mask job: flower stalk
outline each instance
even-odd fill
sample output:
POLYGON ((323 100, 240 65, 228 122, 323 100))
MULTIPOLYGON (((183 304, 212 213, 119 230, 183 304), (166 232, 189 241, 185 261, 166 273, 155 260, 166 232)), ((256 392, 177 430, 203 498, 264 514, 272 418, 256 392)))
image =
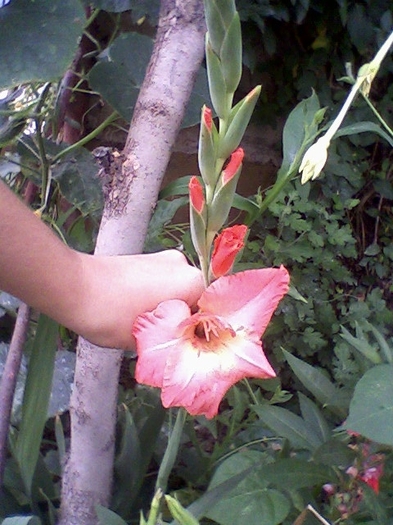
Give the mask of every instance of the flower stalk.
POLYGON ((393 43, 393 31, 380 49, 372 61, 364 65, 360 68, 356 79, 346 100, 340 111, 327 132, 314 143, 306 152, 298 170, 302 174, 300 183, 304 184, 310 180, 316 179, 320 174, 326 163, 328 154, 328 150, 331 141, 341 125, 348 111, 359 92, 368 97, 371 85, 380 67, 382 61, 388 52, 393 43))
POLYGON ((175 463, 177 456, 185 422, 187 417, 187 412, 182 408, 180 408, 177 413, 175 424, 169 438, 167 446, 160 466, 156 483, 156 491, 160 490, 163 494, 166 490, 169 476, 175 463))

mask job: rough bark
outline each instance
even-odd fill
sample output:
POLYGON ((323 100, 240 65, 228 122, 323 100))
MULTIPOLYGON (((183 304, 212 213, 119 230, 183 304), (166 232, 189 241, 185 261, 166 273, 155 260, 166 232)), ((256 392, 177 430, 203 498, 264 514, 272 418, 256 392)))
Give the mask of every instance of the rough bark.
MULTIPOLYGON (((109 255, 138 253, 142 251, 149 220, 157 199, 160 186, 196 75, 203 57, 204 29, 203 0, 162 0, 160 19, 154 50, 135 110, 125 149, 121 158, 122 168, 111 173, 116 179, 105 199, 105 208, 97 242, 96 253, 109 255)), ((106 506, 109 502, 112 478, 118 377, 122 355, 121 351, 98 348, 81 338, 78 347, 78 355, 71 406, 71 448, 63 479, 61 525, 97 525, 97 520, 94 507, 97 502, 106 506)))

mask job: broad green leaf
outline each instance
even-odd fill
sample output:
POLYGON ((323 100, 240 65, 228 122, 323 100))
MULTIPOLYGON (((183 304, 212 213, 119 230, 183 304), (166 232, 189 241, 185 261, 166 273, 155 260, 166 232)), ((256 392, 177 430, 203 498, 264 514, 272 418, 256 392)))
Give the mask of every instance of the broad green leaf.
POLYGON ((349 415, 343 427, 349 430, 355 431, 376 442, 392 446, 393 444, 393 435, 392 431, 393 425, 393 365, 389 364, 382 364, 374 367, 367 371, 357 384, 350 404, 349 415))
MULTIPOLYGON (((333 409, 338 409, 341 413, 346 409, 347 403, 340 391, 325 375, 316 368, 297 358, 288 352, 282 349, 285 358, 295 374, 301 382, 315 397, 321 404, 333 409)), ((345 412, 342 416, 345 417, 345 412)))
POLYGON ((63 157, 53 168, 52 172, 54 180, 58 183, 60 191, 70 204, 74 205, 83 215, 92 215, 98 218, 102 212, 103 202, 101 184, 97 176, 98 169, 93 155, 87 150, 83 148, 79 148, 63 157))
POLYGON ((98 92, 126 121, 130 122, 139 92, 125 66, 112 62, 97 62, 90 71, 89 76, 89 83, 92 89, 98 92))
MULTIPOLYGON (((207 491, 197 500, 186 509, 199 519, 205 516, 209 509, 224 498, 228 493, 244 480, 245 477, 255 468, 252 466, 242 470, 233 476, 220 483, 213 488, 207 491)), ((178 525, 177 523, 173 522, 169 525, 178 525)))
POLYGON ((324 443, 317 449, 315 451, 313 455, 316 461, 325 465, 333 467, 339 467, 345 469, 351 465, 352 465, 356 458, 356 452, 345 444, 337 439, 331 439, 324 443))
POLYGON ((201 110, 203 104, 211 108, 212 104, 210 97, 206 69, 202 66, 198 72, 195 81, 185 112, 182 123, 182 128, 189 127, 194 125, 200 122, 201 110))
POLYGON ((170 223, 178 209, 187 204, 189 199, 186 197, 181 197, 170 201, 164 200, 158 201, 153 215, 149 224, 148 230, 145 242, 145 246, 144 250, 152 252, 162 248, 162 243, 160 242, 160 238, 166 225, 170 223))
POLYGON ((135 0, 95 0, 91 2, 84 0, 84 4, 92 4, 96 7, 111 13, 121 13, 127 11, 131 11, 131 14, 133 21, 138 22, 138 20, 146 16, 150 18, 153 26, 158 18, 159 9, 160 5, 159 0, 138 0, 136 3, 135 0))
POLYGON ((230 494, 207 512, 207 517, 222 525, 229 525, 245 523, 248 525, 277 525, 282 523, 289 513, 291 506, 290 502, 285 495, 277 490, 271 489, 261 489, 254 483, 242 492, 230 494))
POLYGON ((99 522, 99 525, 128 525, 119 515, 112 511, 100 505, 96 505, 95 508, 99 522))
POLYGON ((288 490, 297 490, 318 485, 322 485, 327 482, 333 483, 337 481, 337 477, 334 470, 328 466, 311 461, 307 461, 295 458, 285 458, 259 468, 258 475, 265 481, 277 488, 288 490))
POLYGON ((20 429, 15 449, 15 454, 27 492, 30 493, 32 486, 32 482, 39 455, 43 430, 46 422, 51 390, 58 333, 58 324, 42 314, 39 319, 36 334, 34 339, 25 388, 20 429))
POLYGON ((109 49, 109 53, 110 61, 125 68, 135 87, 140 88, 144 79, 147 66, 153 50, 153 40, 148 36, 133 32, 121 34, 112 44, 109 49))
POLYGON ((79 39, 82 33, 85 16, 81 2, 77 0, 42 0, 38 1, 24 0, 13 0, 0 10, 0 23, 2 30, 0 34, 0 89, 34 81, 49 81, 58 79, 71 64, 79 39))
POLYGON ((291 411, 281 407, 266 404, 267 405, 252 406, 258 416, 269 428, 275 432, 277 436, 288 439, 292 446, 300 449, 315 450, 322 442, 317 433, 300 417, 292 413, 291 411))
POLYGON ((300 102, 289 115, 284 127, 283 134, 283 161, 280 169, 280 173, 284 173, 288 172, 299 150, 304 144, 306 137, 310 137, 317 132, 317 125, 314 121, 315 115, 320 109, 319 101, 317 96, 314 91, 310 97, 300 102))
POLYGON ((309 427, 320 439, 321 443, 328 441, 331 437, 331 432, 326 420, 323 415, 321 411, 315 403, 300 392, 299 391, 298 398, 299 396, 300 407, 303 419, 309 427))
POLYGON ((2 525, 41 525, 41 521, 38 517, 34 516, 14 516, 4 519, 1 524, 2 525))
POLYGON ((159 195, 159 199, 164 199, 170 197, 181 195, 188 195, 189 189, 188 191, 188 186, 191 176, 187 175, 179 178, 169 183, 160 191, 159 195))
MULTIPOLYGON (((205 515, 223 525, 229 525, 246 522, 250 525, 275 525, 282 522, 289 512, 290 504, 286 497, 281 492, 269 488, 266 482, 255 469, 251 469, 234 489, 228 491, 217 503, 212 505, 205 515)), ((230 479, 241 471, 254 466, 263 465, 261 472, 268 464, 269 458, 261 452, 251 450, 240 452, 230 457, 219 466, 213 477, 209 490, 223 482, 230 479)))

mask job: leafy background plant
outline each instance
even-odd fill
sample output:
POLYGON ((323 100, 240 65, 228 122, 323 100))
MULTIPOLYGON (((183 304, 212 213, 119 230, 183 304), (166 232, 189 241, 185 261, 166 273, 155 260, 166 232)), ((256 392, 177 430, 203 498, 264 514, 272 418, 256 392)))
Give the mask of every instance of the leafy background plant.
MULTIPOLYGON (((294 291, 283 301, 264 341, 281 380, 237 385, 228 395, 219 417, 211 423, 200 417, 186 427, 183 447, 171 480, 171 491, 203 521, 227 525, 244 521, 261 524, 320 523, 319 517, 307 508, 309 504, 327 519, 339 523, 391 523, 392 442, 372 428, 391 428, 387 419, 392 340, 392 204, 391 145, 367 125, 364 133, 345 136, 333 142, 322 178, 302 187, 295 176, 260 218, 251 214, 267 193, 264 186, 237 206, 252 225, 248 243, 237 269, 284 264, 290 270, 294 291), (357 402, 373 389, 376 367, 385 375, 380 394, 385 403, 380 419, 367 421, 360 431, 366 438, 350 436, 342 425, 349 412, 348 427, 364 417, 357 402), (379 496, 345 472, 353 463, 361 467, 364 442, 385 459, 379 496), (336 487, 332 498, 321 487, 328 482, 336 487), (355 506, 359 485, 364 496, 355 506)), ((130 92, 136 97, 143 78, 157 19, 158 2, 95 2, 87 30, 95 46, 84 56, 95 63, 81 67, 78 81, 72 88, 75 99, 89 92, 81 120, 67 120, 85 143, 70 151, 55 140, 63 124, 59 104, 62 85, 54 81, 47 89, 43 83, 59 79, 60 71, 44 71, 48 53, 36 73, 29 71, 23 58, 15 56, 17 84, 25 84, 23 93, 16 91, 3 98, 0 110, 1 176, 21 193, 32 187, 35 208, 46 205, 43 216, 72 246, 91 252, 102 207, 100 183, 91 149, 98 145, 121 146, 131 113, 130 92), (114 109, 123 119, 105 120, 114 109), (139 60, 129 60, 131 46, 139 60), (88 137, 99 122, 106 125, 88 137), (47 203, 42 198, 49 179, 47 203)), ((321 107, 327 107, 324 123, 334 117, 350 86, 340 78, 347 76, 346 63, 350 62, 354 71, 371 59, 393 25, 393 13, 390 1, 265 1, 238 0, 237 5, 243 24, 244 70, 239 98, 262 80, 264 91, 256 109, 255 124, 281 126, 298 102, 316 92, 321 107)), ((112 510, 129 522, 138 522, 138 509, 148 507, 154 482, 151 477, 162 458, 165 436, 173 423, 165 417, 154 393, 132 382, 133 358, 125 359, 120 387, 117 454, 112 510)), ((15 421, 10 433, 10 451, 0 515, 9 524, 12 514, 36 515, 25 523, 54 523, 59 495, 60 465, 69 441, 67 413, 49 420, 43 407, 40 415, 46 422, 43 441, 38 428, 24 428, 15 421), (18 457, 36 440, 38 457, 18 464, 18 457)), ((180 244, 192 255, 186 225, 171 222, 177 210, 186 203, 184 183, 180 181, 162 191, 151 225, 145 249, 154 250, 180 244)), ((392 55, 387 55, 369 96, 388 124, 392 125, 392 55)), ((361 121, 380 125, 364 100, 358 98, 344 124, 354 126, 361 121)), ((201 106, 208 96, 202 70, 185 124, 197 123, 201 106)), ((79 2, 66 2, 68 13, 58 11, 53 24, 59 28, 70 18, 84 19, 79 2)), ((2 341, 7 344, 15 313, 13 305, 2 310, 2 341)), ((82 24, 77 23, 74 37, 60 63, 62 73, 70 62, 82 24)), ((33 318, 26 353, 38 342, 42 328, 33 318)), ((39 31, 31 48, 44 53, 48 42, 39 31)), ((74 336, 62 331, 62 343, 73 351, 74 336)), ((8 33, 0 33, 0 49, 9 50, 8 33)), ((1 68, 0 85, 8 86, 7 68, 1 68)), ((120 523, 120 517, 105 513, 106 523, 120 523)), ((361 407, 370 415, 377 407, 371 402, 361 407)), ((55 34, 54 42, 65 42, 62 34, 55 34)), ((21 39, 19 27, 14 27, 16 42, 21 39)), ((18 8, 31 3, 11 0, 18 8)), ((41 17, 49 7, 40 3, 41 17)))

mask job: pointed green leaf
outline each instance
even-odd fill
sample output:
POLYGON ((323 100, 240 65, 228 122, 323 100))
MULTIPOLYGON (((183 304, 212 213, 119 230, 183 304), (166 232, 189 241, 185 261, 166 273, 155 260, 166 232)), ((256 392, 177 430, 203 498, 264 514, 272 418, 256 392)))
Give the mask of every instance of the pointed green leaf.
POLYGON ((298 394, 302 416, 304 420, 309 427, 319 438, 321 443, 323 443, 331 438, 331 431, 328 425, 326 420, 318 407, 315 403, 300 392, 298 394))
POLYGON ((345 417, 345 410, 347 406, 347 402, 337 387, 321 372, 316 368, 297 358, 283 349, 283 353, 285 358, 295 374, 302 383, 316 398, 321 404, 334 409, 338 409, 340 413, 343 413, 343 417, 345 417))
POLYGON ((351 334, 344 326, 341 326, 342 333, 339 335, 366 358, 371 361, 372 364, 381 364, 381 358, 378 352, 365 338, 361 337, 356 337, 351 334))
POLYGON ((289 410, 277 406, 267 405, 252 406, 254 410, 262 421, 278 436, 287 439, 293 447, 301 449, 314 450, 323 443, 317 433, 313 431, 305 421, 300 417, 294 414, 289 410))
POLYGON ((305 146, 305 141, 308 135, 311 138, 317 131, 317 126, 314 121, 314 117, 320 109, 319 99, 314 91, 310 97, 300 102, 292 111, 289 115, 284 127, 283 134, 283 158, 282 165, 279 172, 284 174, 289 171, 300 149, 305 146))
POLYGON ((22 476, 26 490, 30 494, 34 474, 38 460, 44 426, 47 419, 47 415, 51 390, 58 334, 58 324, 42 314, 39 319, 31 355, 25 389, 22 412, 22 420, 15 450, 15 455, 21 470, 22 476))
POLYGON ((373 122, 369 121, 362 121, 340 128, 336 133, 333 138, 334 139, 343 136, 347 136, 360 133, 367 132, 371 132, 377 134, 387 141, 389 145, 393 147, 393 138, 380 127, 380 126, 373 122))

